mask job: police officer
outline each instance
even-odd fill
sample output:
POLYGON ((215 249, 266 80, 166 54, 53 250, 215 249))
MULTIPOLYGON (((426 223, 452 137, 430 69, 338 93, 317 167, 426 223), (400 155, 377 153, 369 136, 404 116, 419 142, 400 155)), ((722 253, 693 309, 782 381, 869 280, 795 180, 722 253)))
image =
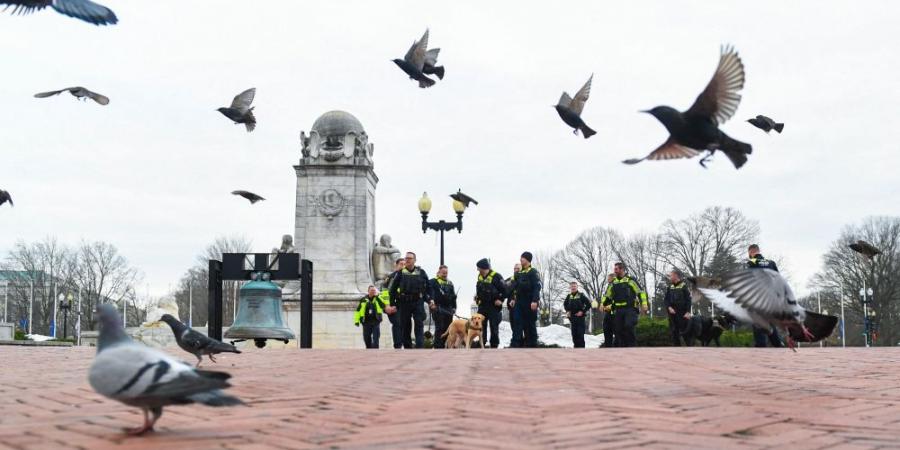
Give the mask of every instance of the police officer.
MULTIPOLYGON (((690 290, 683 280, 683 275, 679 270, 675 269, 669 273, 669 279, 671 284, 667 288, 664 299, 664 304, 668 314, 670 332, 672 340, 674 346, 681 346, 682 337, 682 333, 687 329, 691 315, 691 306, 692 302, 690 290)), ((686 342, 687 346, 692 346, 693 338, 686 342)))
POLYGON ((389 290, 394 278, 398 276, 405 263, 405 258, 396 259, 393 273, 387 277, 383 285, 384 289, 380 292, 379 297, 386 306, 385 311, 391 324, 391 328, 393 348, 398 349, 402 348, 402 328, 399 319, 398 308, 390 300, 390 295, 389 290))
POLYGON ((369 285, 367 295, 360 300, 354 316, 354 322, 357 327, 362 324, 363 337, 365 345, 367 349, 375 349, 379 348, 380 333, 380 324, 382 320, 382 316, 385 305, 379 297, 377 290, 374 285, 369 285))
POLYGON ((636 327, 638 319, 638 304, 642 312, 646 313, 648 304, 647 295, 634 279, 626 275, 626 267, 624 263, 618 261, 614 266, 614 273, 615 277, 607 290, 606 296, 612 299, 612 309, 614 313, 614 324, 615 342, 617 347, 636 347, 636 327))
MULTIPOLYGON (((521 269, 521 264, 517 263, 513 266, 513 271, 511 276, 505 280, 506 287, 508 296, 507 301, 507 312, 511 330, 516 330, 515 321, 515 315, 513 312, 513 306, 515 298, 515 293, 513 285, 516 275, 521 269)), ((508 345, 512 347, 512 339, 508 345)))
POLYGON ((585 348, 585 343, 584 337, 586 330, 585 318, 591 308, 591 303, 587 297, 578 290, 578 284, 575 282, 570 282, 570 293, 565 299, 563 303, 563 307, 570 322, 570 327, 574 348, 585 348))
MULTIPOLYGON (((753 324, 754 347, 767 347, 767 342, 774 347, 782 347, 783 343, 778 331, 773 327, 767 330, 753 324)), ((751 269, 767 269, 779 272, 776 263, 767 259, 760 253, 760 247, 756 244, 751 244, 748 248, 748 258, 747 267, 751 269)))
POLYGON ((537 332, 536 323, 540 297, 541 283, 539 272, 531 266, 533 255, 526 250, 520 257, 521 270, 514 276, 514 290, 515 300, 512 301, 513 311, 515 318, 513 323, 514 327, 511 347, 526 347, 533 348, 537 347, 537 332))
POLYGON ((499 348, 499 326, 502 316, 503 299, 506 298, 506 288, 501 275, 492 270, 488 260, 484 258, 475 263, 479 274, 477 278, 475 300, 478 307, 477 312, 485 317, 489 326, 483 326, 482 337, 482 342, 486 344, 489 342, 491 348, 499 348), (490 328, 490 339, 488 342, 488 328, 490 328))
MULTIPOLYGON (((602 327, 604 335, 604 347, 615 347, 614 332, 614 312, 612 308, 612 298, 604 293, 601 299, 600 306, 604 312, 602 327)), ((615 278, 615 275, 611 273, 607 277, 607 286, 610 286, 615 278)))
POLYGON ((457 308, 457 295, 453 284, 448 278, 448 269, 446 265, 441 265, 434 279, 429 280, 429 296, 430 300, 429 305, 435 325, 435 332, 433 340, 433 348, 445 348, 445 341, 441 337, 446 331, 452 321, 457 308))
POLYGON ((398 308, 398 318, 401 329, 402 347, 408 349, 413 348, 412 338, 413 328, 413 317, 419 308, 424 308, 424 303, 429 299, 427 290, 428 278, 424 270, 416 264, 416 255, 412 252, 407 252, 405 258, 405 265, 393 279, 389 289, 390 303, 398 308))

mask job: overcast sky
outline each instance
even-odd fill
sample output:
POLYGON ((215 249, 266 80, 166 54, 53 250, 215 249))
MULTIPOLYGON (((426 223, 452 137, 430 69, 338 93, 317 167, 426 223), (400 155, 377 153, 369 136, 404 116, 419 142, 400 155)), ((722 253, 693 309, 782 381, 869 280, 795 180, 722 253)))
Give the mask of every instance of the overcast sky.
POLYGON ((461 188, 481 202, 465 214, 465 232, 446 236, 451 279, 471 298, 475 261, 487 255, 505 277, 522 250, 557 249, 584 229, 601 224, 627 233, 654 230, 667 218, 681 218, 712 205, 734 206, 761 223, 763 251, 783 256, 800 292, 821 264, 821 256, 842 227, 870 215, 900 215, 898 103, 900 5, 895 2, 582 2, 480 1, 426 2, 101 0, 119 15, 120 24, 101 28, 46 10, 26 17, 0 13, 0 188, 11 191, 17 206, 0 206, 0 255, 20 239, 32 242, 50 234, 71 245, 82 239, 112 242, 144 275, 143 289, 162 296, 215 236, 241 234, 253 240, 255 251, 267 251, 294 229, 295 165, 300 156, 299 136, 325 110, 346 109, 361 121, 375 147, 377 233, 391 233, 397 246, 416 251, 428 272, 436 270, 439 250, 435 234, 422 235, 416 203, 424 190, 434 198, 433 219, 453 217, 448 194, 461 188), (746 83, 738 113, 722 129, 755 148, 747 165, 737 172, 721 154, 704 170, 693 160, 622 165, 622 159, 645 155, 668 136, 655 118, 636 111, 663 104, 686 110, 712 76, 723 43, 735 45, 746 67, 746 83), (432 89, 419 89, 393 63, 428 26, 448 75, 432 89), (593 88, 582 117, 599 133, 588 140, 574 136, 551 107, 564 89, 573 95, 593 72, 593 88), (214 110, 248 87, 256 87, 257 130, 249 134, 214 110), (77 85, 88 87, 111 97, 109 106, 77 102, 71 95, 35 100, 33 93, 77 85), (770 136, 742 121, 761 113, 786 123, 784 134, 770 136), (235 189, 253 190, 269 200, 252 206, 228 193, 235 189))

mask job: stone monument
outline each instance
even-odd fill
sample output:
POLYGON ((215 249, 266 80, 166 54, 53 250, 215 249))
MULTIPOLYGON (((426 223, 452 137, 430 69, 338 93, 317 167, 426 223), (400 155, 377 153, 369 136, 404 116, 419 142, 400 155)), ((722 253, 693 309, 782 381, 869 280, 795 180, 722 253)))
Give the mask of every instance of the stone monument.
POLYGON ((388 276, 393 273, 395 261, 400 257, 400 250, 391 244, 391 236, 387 234, 383 234, 379 239, 379 243, 374 246, 372 257, 372 265, 375 285, 380 289, 388 288, 384 285, 388 276))
MULTIPOLYGON (((375 242, 375 191, 378 179, 373 170, 373 146, 359 121, 351 114, 341 111, 330 111, 320 116, 314 123, 309 133, 301 132, 301 159, 294 167, 297 179, 294 242, 298 253, 314 263, 313 288, 313 348, 358 348, 363 346, 360 330, 353 325, 353 312, 359 300, 373 281, 372 255, 375 242)), ((295 295, 287 295, 286 300, 291 301, 295 295)))

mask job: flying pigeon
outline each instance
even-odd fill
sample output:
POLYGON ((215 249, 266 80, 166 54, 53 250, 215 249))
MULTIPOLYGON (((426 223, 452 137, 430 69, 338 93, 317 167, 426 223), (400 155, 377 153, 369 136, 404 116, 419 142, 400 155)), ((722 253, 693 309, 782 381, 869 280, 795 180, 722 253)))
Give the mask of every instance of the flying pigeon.
MULTIPOLYGON (((852 243, 847 246, 854 251, 863 255, 870 259, 875 258, 873 257, 882 253, 879 249, 874 246, 866 241, 862 240, 858 240, 856 243, 852 243)), ((2 193, 0 193, 0 204, 2 204, 2 193)))
POLYGON ((439 79, 443 80, 445 71, 443 66, 437 66, 437 58, 440 51, 439 48, 435 48, 426 51, 425 60, 422 72, 425 74, 432 74, 436 75, 439 79))
POLYGON ((49 6, 62 14, 96 25, 101 25, 116 24, 118 20, 113 11, 103 6, 88 0, 0 0, 0 5, 7 5, 4 10, 10 6, 14 6, 12 13, 27 14, 34 12, 36 10, 41 10, 49 6))
POLYGON ((240 190, 236 190, 231 192, 233 195, 237 195, 249 200, 252 205, 257 202, 266 199, 256 194, 248 191, 240 190))
POLYGON ((235 346, 213 339, 188 327, 170 314, 164 314, 160 320, 165 322, 169 325, 173 332, 178 346, 189 353, 193 354, 198 360, 196 367, 199 367, 202 362, 202 355, 208 355, 211 362, 216 362, 213 355, 224 352, 241 353, 235 346))
POLYGON ((580 90, 576 94, 574 98, 570 98, 566 91, 562 94, 557 105, 553 105, 559 115, 566 124, 574 128, 573 133, 577 135, 580 129, 585 140, 586 139, 597 133, 587 126, 581 118, 581 114, 585 104, 589 97, 591 88, 592 79, 592 75, 580 90))
POLYGON ((467 208, 472 204, 478 205, 478 203, 475 199, 461 192, 459 189, 458 192, 450 195, 451 198, 462 203, 467 208))
MULTIPOLYGON (((426 88, 434 85, 435 81, 425 75, 424 70, 427 57, 427 48, 428 44, 429 30, 427 29, 420 40, 414 42, 403 59, 394 59, 393 62, 399 66, 410 78, 419 81, 419 88, 426 88)), ((433 54, 436 62, 437 53, 433 54)), ((444 69, 441 67, 441 75, 444 69)), ((437 72, 437 67, 434 71, 437 72)))
POLYGON ((4 203, 9 202, 10 206, 14 206, 13 200, 12 200, 11 196, 8 191, 7 191, 0 189, 0 205, 1 207, 4 203))
POLYGON ((754 118, 748 119, 747 121, 756 127, 768 133, 773 129, 780 134, 784 128, 784 124, 775 122, 774 120, 766 116, 762 115, 758 115, 754 118))
POLYGON ((216 110, 221 113, 233 121, 237 124, 244 124, 248 132, 254 131, 256 124, 256 119, 253 113, 254 107, 250 107, 255 97, 255 88, 250 88, 234 97, 230 107, 221 107, 216 110))
POLYGON ((100 320, 100 331, 97 346, 97 354, 89 370, 88 381, 94 390, 105 397, 122 402, 127 405, 141 408, 144 414, 143 426, 126 430, 130 435, 139 435, 151 430, 161 415, 163 406, 196 403, 216 407, 243 404, 238 398, 224 394, 221 390, 229 387, 229 374, 222 372, 198 370, 159 351, 134 342, 125 334, 121 318, 113 305, 101 304, 97 309, 100 320))
POLYGON ((64 89, 39 93, 35 94, 34 97, 39 98, 44 98, 57 95, 67 91, 80 100, 86 100, 84 99, 89 98, 101 105, 105 105, 109 104, 109 98, 105 96, 82 87, 72 87, 64 89))
POLYGON ((741 97, 738 93, 744 86, 744 66, 736 51, 730 47, 723 47, 715 74, 706 87, 687 111, 681 112, 667 106, 658 106, 645 112, 651 114, 665 126, 670 134, 669 138, 661 145, 644 158, 624 160, 624 164, 636 164, 646 159, 653 160, 667 160, 681 158, 691 158, 698 155, 703 151, 709 152, 700 162, 701 166, 706 167, 705 162, 718 150, 726 154, 736 168, 740 168, 747 161, 747 157, 752 151, 751 145, 733 139, 717 128, 732 117, 738 107, 741 97))
POLYGON ((702 294, 739 321, 756 325, 766 329, 774 326, 787 332, 789 348, 794 349, 794 341, 816 342, 829 336, 837 323, 837 317, 823 315, 805 310, 798 302, 787 282, 778 272, 771 270, 742 269, 722 276, 720 287, 716 288, 698 283, 698 288, 702 294))

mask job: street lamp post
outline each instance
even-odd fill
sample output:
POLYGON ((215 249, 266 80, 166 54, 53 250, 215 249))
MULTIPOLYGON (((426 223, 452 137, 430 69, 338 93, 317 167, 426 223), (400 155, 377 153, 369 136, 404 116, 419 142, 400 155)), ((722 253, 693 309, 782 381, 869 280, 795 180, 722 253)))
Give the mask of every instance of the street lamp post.
POLYGON ((8 322, 8 301, 9 295, 8 296, 9 285, 9 281, 5 279, 2 283, 2 284, 4 288, 4 318, 3 322, 8 322))
POLYGON ((69 311, 71 308, 71 294, 69 294, 68 299, 62 293, 58 294, 59 308, 62 309, 64 317, 64 326, 62 332, 62 339, 66 339, 67 327, 67 320, 69 311))
POLYGON ((427 218, 432 206, 432 202, 425 192, 417 204, 422 217, 422 230, 424 235, 429 229, 438 231, 440 235, 440 264, 444 266, 444 232, 457 229, 460 234, 463 227, 462 217, 467 206, 458 200, 453 199, 453 209, 457 216, 457 221, 453 222, 448 222, 444 220, 440 220, 437 222, 428 222, 427 218))
POLYGON ((866 288, 865 280, 863 280, 863 288, 859 292, 862 299, 863 308, 864 324, 864 328, 865 346, 868 347, 870 346, 870 342, 871 332, 870 333, 871 324, 868 311, 868 306, 869 302, 868 297, 872 296, 874 292, 873 292, 872 288, 866 288))

